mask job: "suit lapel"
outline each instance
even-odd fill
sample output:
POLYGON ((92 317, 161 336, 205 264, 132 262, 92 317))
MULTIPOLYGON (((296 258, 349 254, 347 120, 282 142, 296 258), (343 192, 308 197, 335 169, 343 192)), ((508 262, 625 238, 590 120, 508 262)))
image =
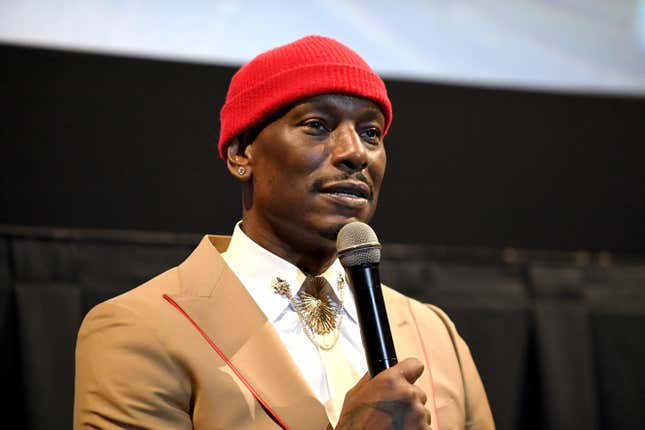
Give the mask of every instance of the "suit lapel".
POLYGON ((401 296, 385 286, 382 290, 384 296, 390 328, 397 356, 399 360, 409 357, 424 357, 418 353, 422 352, 417 348, 418 342, 416 331, 410 320, 408 313, 404 308, 405 303, 401 296))
POLYGON ((398 358, 401 360, 408 357, 415 357, 424 362, 425 367, 424 372, 421 376, 414 384, 418 386, 428 395, 428 401, 426 405, 432 416, 432 423, 438 422, 435 409, 431 405, 436 401, 431 397, 436 395, 435 388, 435 384, 432 380, 430 362, 426 362, 426 354, 420 341, 418 332, 414 321, 411 316, 408 306, 408 298, 387 287, 383 287, 383 292, 384 298, 387 304, 387 313, 393 339, 398 358))
POLYGON ((323 429, 327 424, 326 412, 293 361, 274 328, 238 279, 226 265, 214 245, 227 247, 227 238, 206 236, 189 258, 179 266, 182 289, 180 293, 171 297, 203 330, 277 415, 292 429, 323 429))

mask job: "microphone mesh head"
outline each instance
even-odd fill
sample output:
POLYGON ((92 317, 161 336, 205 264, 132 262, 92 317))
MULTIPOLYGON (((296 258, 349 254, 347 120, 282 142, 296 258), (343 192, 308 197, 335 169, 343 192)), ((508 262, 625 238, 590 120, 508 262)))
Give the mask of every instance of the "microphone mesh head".
POLYGON ((379 263, 381 256, 380 246, 377 236, 372 228, 368 225, 364 223, 356 221, 345 225, 339 232, 337 238, 337 251, 341 264, 345 267, 350 267, 366 263, 379 263))

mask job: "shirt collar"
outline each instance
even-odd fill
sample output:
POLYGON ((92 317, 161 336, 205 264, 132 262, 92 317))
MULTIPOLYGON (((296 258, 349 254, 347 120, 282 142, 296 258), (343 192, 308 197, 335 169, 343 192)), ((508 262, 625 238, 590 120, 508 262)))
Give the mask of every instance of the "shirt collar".
MULTIPOLYGON (((241 222, 237 222, 230 243, 226 251, 222 255, 226 262, 243 284, 270 321, 274 322, 281 317, 290 305, 289 300, 285 297, 275 293, 271 286, 273 281, 278 277, 288 282, 291 288, 292 294, 296 294, 306 276, 298 267, 265 249, 248 237, 241 229, 241 222)), ((340 273, 345 276, 345 271, 337 257, 327 270, 321 274, 327 280, 338 296, 337 280, 340 273)), ((350 318, 356 322, 357 318, 354 299, 347 282, 345 282, 344 299, 344 307, 350 318)))

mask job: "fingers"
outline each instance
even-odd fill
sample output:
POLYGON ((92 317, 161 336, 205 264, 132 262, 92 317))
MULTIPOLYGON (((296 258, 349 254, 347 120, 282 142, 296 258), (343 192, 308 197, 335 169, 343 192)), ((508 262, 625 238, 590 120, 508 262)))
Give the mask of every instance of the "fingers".
POLYGON ((408 410, 406 416, 406 426, 403 428, 410 429, 427 429, 430 425, 432 420, 430 412, 428 409, 418 402, 414 402, 409 405, 408 410))
POLYGON ((418 402, 421 406, 425 405, 428 399, 426 393, 419 387, 413 384, 420 377, 424 370, 424 366, 417 358, 408 358, 378 375, 376 379, 379 379, 384 382, 393 390, 391 396, 402 396, 412 401, 418 402))
POLYGON ((422 389, 417 386, 413 385, 413 392, 414 390, 413 396, 421 402, 424 406, 427 402, 427 395, 422 389))
POLYGON ((425 406, 428 400, 426 393, 419 387, 413 384, 424 372, 424 366, 418 359, 410 358, 403 361, 371 378, 369 374, 365 374, 357 384, 347 393, 337 428, 341 429, 348 425, 358 428, 381 429, 392 428, 390 424, 396 422, 396 428, 417 429, 427 429, 431 421, 430 413, 425 406), (385 419, 388 415, 391 420, 385 419))
POLYGON ((418 359, 414 358, 408 358, 401 362, 396 365, 399 371, 410 384, 412 384, 420 377, 424 370, 424 366, 418 359))

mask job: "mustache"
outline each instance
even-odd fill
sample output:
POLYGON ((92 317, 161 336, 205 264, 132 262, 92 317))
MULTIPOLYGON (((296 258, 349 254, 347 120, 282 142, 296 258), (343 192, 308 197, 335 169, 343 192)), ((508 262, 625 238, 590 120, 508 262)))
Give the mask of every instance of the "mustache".
POLYGON ((358 172, 354 174, 342 174, 331 176, 322 177, 315 180, 312 185, 312 189, 315 191, 319 191, 326 183, 348 180, 350 179, 355 180, 362 182, 368 186, 370 191, 370 196, 373 196, 373 184, 369 178, 365 176, 362 172, 358 172))

